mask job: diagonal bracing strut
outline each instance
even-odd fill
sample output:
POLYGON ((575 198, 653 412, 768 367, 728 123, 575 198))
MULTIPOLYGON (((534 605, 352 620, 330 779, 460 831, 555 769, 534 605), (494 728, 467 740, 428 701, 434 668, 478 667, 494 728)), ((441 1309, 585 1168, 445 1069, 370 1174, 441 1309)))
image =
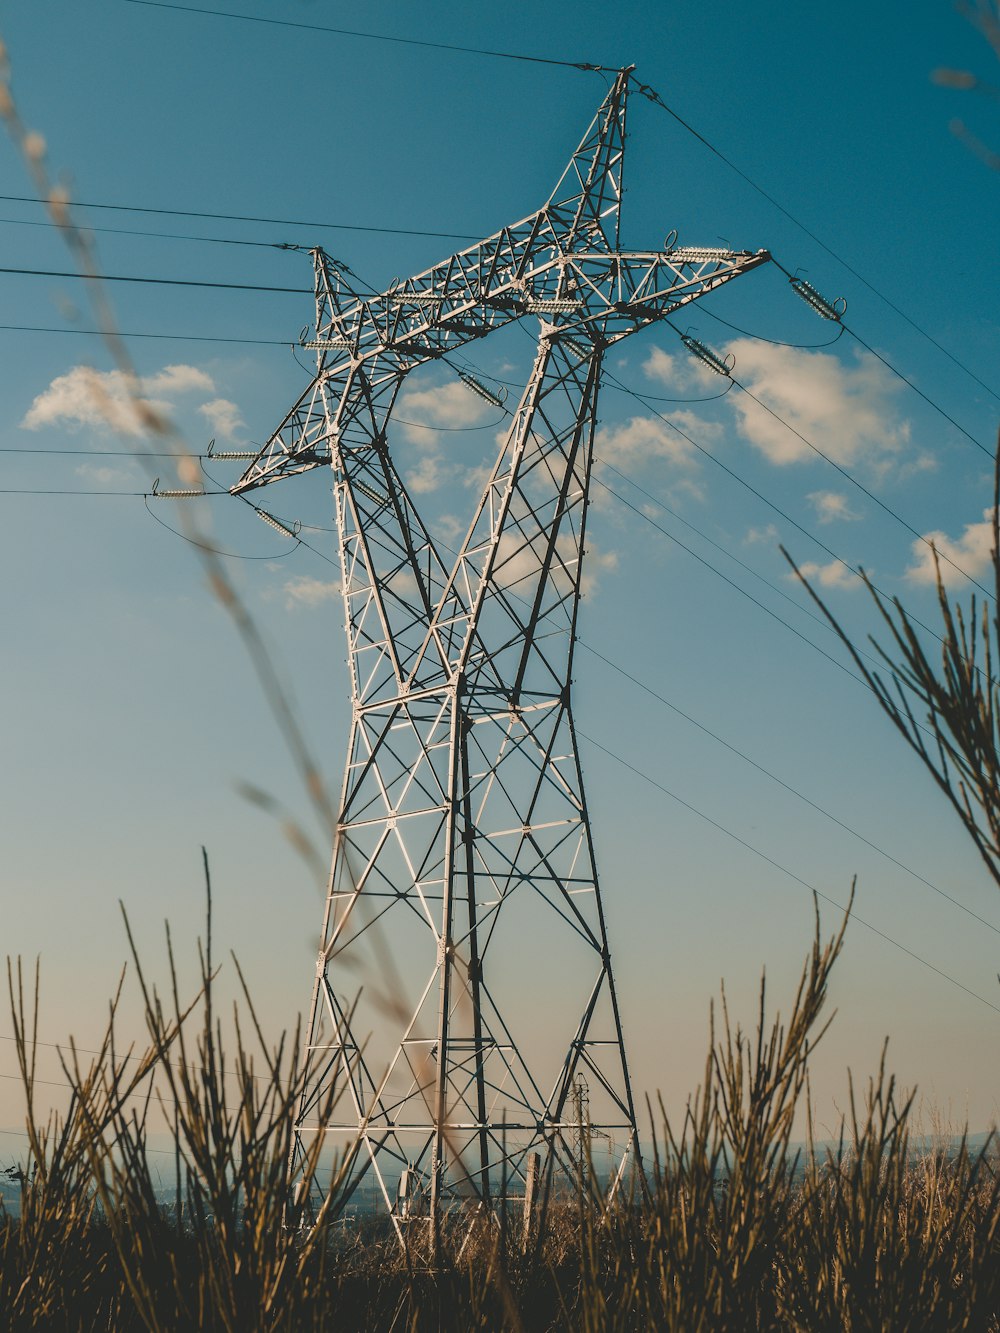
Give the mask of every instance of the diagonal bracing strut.
POLYGON ((317 375, 235 486, 237 495, 322 465, 332 468, 353 708, 348 757, 309 1026, 306 1089, 296 1124, 298 1145, 321 1131, 347 1159, 344 1205, 368 1178, 400 1235, 419 1222, 436 1245, 448 1210, 480 1212, 520 1194, 529 1212, 534 1181, 575 1176, 579 1144, 586 1131, 637 1153, 636 1122, 572 714, 570 693, 601 362, 608 347, 770 259, 767 253, 676 246, 646 253, 618 248, 629 68, 621 71, 548 202, 532 215, 378 295, 359 296, 324 251, 315 249, 317 375), (529 315, 539 320, 535 364, 457 554, 445 561, 406 490, 386 440, 393 404, 409 372, 529 315), (334 1087, 340 1095, 332 1121, 317 1114, 334 1087))

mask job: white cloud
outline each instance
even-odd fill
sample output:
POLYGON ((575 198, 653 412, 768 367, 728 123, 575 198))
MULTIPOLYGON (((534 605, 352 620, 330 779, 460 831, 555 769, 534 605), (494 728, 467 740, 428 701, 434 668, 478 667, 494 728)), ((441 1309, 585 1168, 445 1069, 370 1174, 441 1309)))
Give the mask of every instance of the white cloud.
POLYGON ((435 491, 453 477, 455 470, 438 451, 423 455, 419 460, 416 467, 406 473, 406 485, 413 494, 427 494, 435 491))
MULTIPOLYGON (((548 547, 547 535, 539 530, 527 539, 523 533, 511 530, 504 533, 499 541, 493 579, 498 586, 513 590, 522 598, 530 598, 542 573, 548 547)), ((552 587, 562 594, 571 590, 578 561, 576 536, 564 532, 556 541, 557 559, 551 563, 547 576, 552 587)), ((618 554, 613 551, 602 551, 591 541, 587 546, 580 577, 581 592, 593 595, 602 576, 615 570, 618 565, 618 554)))
MULTIPOLYGON (((834 560, 825 564, 806 562, 799 566, 800 572, 805 579, 825 588, 853 589, 862 586, 862 580, 840 560, 834 560)), ((787 576, 793 580, 797 577, 793 572, 787 576)))
MULTIPOLYGON (((446 514, 436 519, 435 534, 438 539, 448 547, 457 548, 465 537, 469 527, 469 519, 452 514, 446 514)), ((446 562, 450 555, 446 550, 444 557, 446 562)))
POLYGON ((642 364, 642 369, 646 377, 662 385, 674 385, 677 381, 677 359, 654 345, 651 350, 649 355, 642 364))
POLYGON ((147 434, 170 409, 170 397, 157 398, 157 394, 172 396, 197 390, 210 391, 215 387, 209 376, 191 365, 166 366, 160 372, 143 380, 134 379, 118 370, 101 372, 87 366, 77 366, 64 375, 56 377, 42 393, 36 396, 21 423, 22 427, 33 430, 61 424, 70 427, 88 426, 135 436, 147 434))
POLYGON ((820 523, 824 524, 839 520, 844 521, 857 521, 862 516, 851 509, 847 497, 841 493, 825 491, 811 492, 807 497, 814 507, 820 523))
POLYGON ((282 589, 286 609, 290 610, 314 607, 340 596, 341 586, 339 581, 324 581, 308 575, 300 575, 286 581, 282 589))
POLYGON ((164 394, 172 396, 182 393, 198 390, 210 392, 216 388, 210 376, 198 368, 183 364, 167 366, 153 376, 142 379, 143 392, 150 394, 164 394))
POLYGON ((418 444, 434 446, 438 441, 438 427, 454 430, 480 425, 490 414, 496 414, 497 409, 470 389, 460 379, 421 389, 406 389, 400 396, 398 403, 399 422, 404 438, 418 444))
POLYGON ((965 583, 961 570, 975 578, 979 578, 991 567, 993 547, 993 509, 984 510, 982 521, 967 524, 960 538, 953 539, 940 530, 926 533, 926 540, 915 540, 912 546, 913 562, 905 573, 913 583, 934 585, 937 577, 933 553, 926 542, 933 542, 941 558, 940 569, 942 581, 947 588, 965 583))
POLYGON ((780 534, 776 525, 769 524, 762 528, 749 528, 743 542, 749 545, 765 543, 770 545, 777 544, 780 534))
POLYGON ((603 575, 617 570, 619 561, 617 551, 602 551, 597 549, 592 542, 587 549, 581 572, 581 591, 584 596, 591 596, 597 591, 599 583, 603 575))
MULTIPOLYGON (((634 417, 620 425, 601 428, 595 437, 595 450, 601 458, 617 467, 624 469, 655 458, 664 459, 678 466, 693 467, 695 463, 693 447, 660 419, 649 417, 634 417)), ((683 429, 691 424, 692 413, 677 413, 678 418, 683 418, 683 429)))
MULTIPOLYGON (((899 416, 895 401, 899 388, 885 368, 871 354, 860 354, 851 366, 830 353, 773 346, 750 339, 736 339, 725 348, 736 357, 736 373, 742 382, 792 428, 843 466, 862 460, 877 466, 885 466, 910 440, 910 424, 899 416)), ((773 463, 783 465, 816 457, 807 444, 747 395, 737 392, 726 399, 738 414, 738 430, 773 463)))
POLYGON ((685 350, 681 355, 676 356, 666 352, 661 348, 654 346, 642 364, 643 372, 647 378, 663 387, 674 390, 685 390, 696 386, 708 384, 717 379, 715 374, 685 350))
POLYGON ((237 405, 229 400, 222 398, 217 398, 198 406, 198 412, 206 418, 216 437, 228 440, 233 439, 238 429, 245 424, 237 405))
POLYGON ((88 463, 83 463, 75 468, 75 474, 82 479, 99 486, 106 486, 134 481, 134 474, 126 468, 88 463))

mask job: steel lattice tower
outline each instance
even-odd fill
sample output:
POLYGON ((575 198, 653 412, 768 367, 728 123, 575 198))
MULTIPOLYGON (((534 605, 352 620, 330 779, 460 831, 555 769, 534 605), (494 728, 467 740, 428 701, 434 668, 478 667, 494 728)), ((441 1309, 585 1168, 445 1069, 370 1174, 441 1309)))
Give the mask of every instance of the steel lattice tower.
POLYGON ((346 1198, 370 1175, 396 1226, 426 1218, 435 1241, 446 1209, 529 1190, 525 1182, 549 1171, 573 1176, 584 1130, 636 1150, 636 1122, 572 713, 571 685, 599 381, 606 348, 769 259, 768 253, 692 248, 623 253, 618 243, 629 70, 621 70, 548 202, 534 214, 375 297, 359 296, 323 250, 315 252, 317 375, 234 488, 237 495, 324 464, 331 467, 342 570, 353 720, 308 1031, 308 1088, 296 1124, 299 1147, 317 1130, 316 1112, 333 1084, 341 1090, 334 1118, 323 1130, 350 1159, 346 1198), (532 372, 457 554, 445 560, 407 493, 386 439, 392 407, 409 371, 528 315, 539 321, 532 372))

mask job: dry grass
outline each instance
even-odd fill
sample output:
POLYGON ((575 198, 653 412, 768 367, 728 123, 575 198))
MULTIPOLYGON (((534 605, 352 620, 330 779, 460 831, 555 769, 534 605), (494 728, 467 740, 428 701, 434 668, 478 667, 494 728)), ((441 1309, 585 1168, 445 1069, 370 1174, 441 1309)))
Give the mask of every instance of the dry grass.
MULTIPOLYGON (((40 1122, 35 1087, 36 973, 33 992, 18 964, 9 968, 10 995, 30 1145, 19 1167, 20 1214, 0 1219, 0 1329, 398 1330, 547 1329, 598 1330, 986 1330, 1000 1327, 1000 1181, 992 1148, 975 1155, 964 1144, 917 1158, 909 1149, 910 1098, 901 1099, 884 1063, 861 1096, 854 1093, 835 1153, 796 1152, 791 1137, 795 1115, 808 1107, 808 1061, 824 1029, 827 988, 844 932, 824 944, 817 935, 787 1020, 769 1019, 764 985, 753 1032, 734 1024, 723 1000, 721 1025, 710 1041, 703 1084, 677 1127, 659 1109, 650 1178, 608 1206, 584 1179, 576 1203, 553 1204, 527 1246, 516 1220, 483 1227, 459 1254, 457 1242, 432 1271, 421 1262, 419 1238, 406 1253, 379 1222, 335 1223, 339 1176, 333 1170, 315 1225, 306 1227, 286 1191, 286 1167, 301 1076, 297 1036, 268 1048, 247 995, 225 1033, 214 1008, 210 929, 199 953, 200 984, 192 1001, 180 998, 172 948, 164 997, 135 956, 149 1035, 144 1051, 117 1051, 115 1001, 100 1052, 84 1066, 71 1044, 62 1060, 72 1091, 65 1115, 40 1122), (147 1152, 148 1133, 161 1116, 171 1125, 175 1147, 175 1200, 165 1207, 147 1152)), ((314 1156, 305 1167, 319 1185, 320 1161, 314 1156)))

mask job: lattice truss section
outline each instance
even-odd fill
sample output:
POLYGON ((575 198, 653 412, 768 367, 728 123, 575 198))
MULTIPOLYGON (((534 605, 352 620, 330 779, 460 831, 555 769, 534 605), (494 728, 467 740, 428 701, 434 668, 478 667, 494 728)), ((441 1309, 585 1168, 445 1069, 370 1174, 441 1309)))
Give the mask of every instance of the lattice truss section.
POLYGON ((315 250, 317 375, 233 489, 239 494, 321 465, 331 466, 339 536, 353 706, 351 738, 309 1029, 309 1085, 297 1126, 301 1144, 316 1130, 316 1112, 333 1086, 341 1093, 328 1135, 351 1160, 347 1197, 368 1176, 399 1228, 423 1217, 436 1229, 447 1206, 491 1201, 501 1178, 516 1192, 529 1174, 529 1162, 572 1173, 582 1133, 602 1135, 626 1150, 636 1144, 635 1117, 571 709, 570 689, 601 362, 607 347, 768 260, 768 253, 676 247, 648 253, 618 249, 628 70, 622 70, 548 202, 533 215, 376 296, 358 296, 323 250, 315 250), (538 318, 538 355, 458 554, 445 561, 424 525, 391 457, 386 432, 396 397, 409 371, 528 315, 538 318), (590 1093, 586 1127, 572 1090, 583 1074, 590 1093), (404 1172, 411 1194, 398 1196, 404 1172))

